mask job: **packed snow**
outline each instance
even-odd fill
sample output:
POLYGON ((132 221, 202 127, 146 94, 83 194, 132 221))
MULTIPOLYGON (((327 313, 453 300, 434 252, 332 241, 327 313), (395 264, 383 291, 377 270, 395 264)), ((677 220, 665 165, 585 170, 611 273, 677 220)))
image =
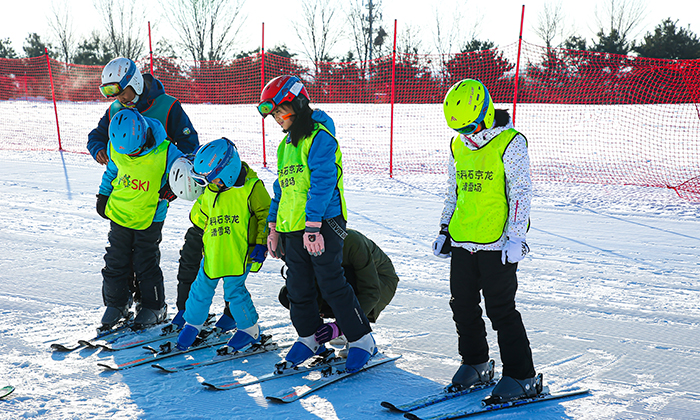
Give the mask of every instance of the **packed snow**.
MULTIPOLYGON (((228 391, 210 391, 200 381, 257 376, 270 372, 285 350, 167 375, 147 365, 106 373, 97 362, 120 363, 145 354, 140 347, 113 353, 93 349, 57 354, 49 349, 51 343, 75 344, 77 340, 92 337, 104 309, 101 297, 101 271, 109 224, 95 213, 95 199, 103 168, 86 155, 45 151, 4 151, 0 157, 0 250, 0 385, 13 384, 17 391, 0 401, 0 419, 33 418, 256 419, 399 419, 403 417, 380 407, 380 401, 405 402, 446 386, 460 363, 449 302, 449 262, 432 256, 430 247, 438 229, 445 185, 445 175, 370 175, 350 172, 345 178, 349 217, 348 226, 370 237, 391 257, 401 280, 395 297, 373 328, 379 351, 402 358, 338 382, 292 404, 274 404, 263 397, 294 384, 294 376, 228 391)), ((671 189, 536 182, 528 239, 531 252, 520 265, 517 301, 532 346, 535 365, 552 391, 581 387, 591 389, 590 395, 485 414, 482 418, 525 419, 700 419, 700 204, 682 200, 671 189)), ((276 300, 282 281, 279 260, 268 259, 259 273, 249 275, 247 284, 260 315, 261 325, 283 344, 296 339, 287 311, 276 300)), ((177 260, 188 222, 189 202, 173 201, 163 232, 161 263, 171 315, 175 312, 177 260)), ((192 357, 212 356, 213 349, 163 360, 162 365, 176 365, 192 357)), ((271 192, 274 171, 255 162, 253 166, 271 192)), ((501 372, 496 336, 486 319, 491 355, 501 372)), ((464 405, 468 399, 459 399, 420 411, 425 414, 464 405)), ((219 314, 224 307, 220 289, 211 309, 219 314)), ((0 133, 0 143, 10 135, 0 133)))

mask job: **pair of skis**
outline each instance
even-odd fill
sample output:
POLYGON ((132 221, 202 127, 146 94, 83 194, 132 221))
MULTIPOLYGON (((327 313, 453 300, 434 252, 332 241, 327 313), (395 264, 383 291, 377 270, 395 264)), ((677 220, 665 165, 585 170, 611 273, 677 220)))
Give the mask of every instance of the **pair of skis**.
POLYGON ((186 350, 178 350, 172 341, 167 341, 161 344, 157 349, 150 346, 144 346, 143 348, 152 354, 141 356, 125 362, 117 364, 112 364, 101 362, 97 365, 107 370, 114 371, 122 370, 145 364, 152 363, 167 358, 182 354, 188 353, 193 351, 225 344, 230 338, 231 334, 226 332, 215 326, 213 329, 203 329, 191 347, 186 350))
POLYGON ((414 411, 440 403, 493 387, 498 382, 494 380, 488 383, 480 384, 460 391, 451 391, 446 388, 439 392, 406 403, 396 404, 384 401, 380 405, 393 411, 404 413, 404 417, 414 420, 448 420, 469 417, 489 412, 541 402, 566 398, 587 394, 590 390, 580 388, 555 392, 550 392, 548 387, 544 386, 541 393, 533 397, 519 399, 511 401, 486 404, 480 398, 478 403, 467 403, 465 407, 455 410, 446 410, 437 414, 431 414, 423 416, 413 413, 414 411))

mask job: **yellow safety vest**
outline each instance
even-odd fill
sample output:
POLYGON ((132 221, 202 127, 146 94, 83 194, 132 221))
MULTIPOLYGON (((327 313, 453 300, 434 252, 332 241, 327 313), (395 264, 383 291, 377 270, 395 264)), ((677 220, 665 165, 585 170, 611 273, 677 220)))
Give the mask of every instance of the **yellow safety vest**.
MULTIPOLYGON (((305 230, 306 216, 305 212, 308 194, 310 187, 310 171, 308 165, 309 151, 318 132, 322 130, 328 133, 337 143, 337 139, 321 124, 316 123, 313 132, 308 136, 300 140, 296 147, 287 142, 287 135, 282 141, 277 150, 278 164, 278 181, 282 192, 277 213, 276 230, 284 233, 305 230)), ((335 162, 337 169, 337 183, 335 187, 339 189, 343 216, 347 221, 347 211, 344 197, 342 159, 342 154, 338 144, 335 154, 335 162)))
MULTIPOLYGON (((244 186, 230 188, 223 191, 217 191, 215 186, 210 185, 201 196, 200 208, 202 213, 207 217, 203 238, 204 250, 204 270, 208 277, 213 279, 228 276, 239 276, 244 274, 246 266, 249 262, 249 224, 255 222, 253 213, 249 207, 249 198, 256 183, 261 181, 257 178, 247 178, 244 186)), ((255 272, 259 270, 261 265, 256 263, 251 271, 255 272)))
POLYGON ((519 134, 515 129, 508 129, 499 134, 483 147, 474 151, 467 147, 459 136, 454 137, 451 142, 451 149, 454 159, 456 175, 457 195, 456 207, 449 224, 449 232, 453 241, 460 243, 488 244, 498 241, 503 233, 508 219, 509 209, 506 187, 505 171, 502 157, 505 150, 515 136, 519 134))
POLYGON ((166 140, 146 155, 133 157, 118 153, 110 143, 110 155, 118 170, 116 177, 112 182, 113 190, 106 205, 105 214, 113 221, 123 227, 138 230, 145 230, 151 225, 159 203, 159 192, 161 184, 167 165, 167 154, 170 142, 166 140))

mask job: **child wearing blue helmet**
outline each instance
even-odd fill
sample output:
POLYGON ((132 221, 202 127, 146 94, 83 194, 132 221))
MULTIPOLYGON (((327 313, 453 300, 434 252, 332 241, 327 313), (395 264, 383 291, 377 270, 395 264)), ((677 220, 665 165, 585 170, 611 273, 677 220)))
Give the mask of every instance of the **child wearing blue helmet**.
POLYGON ((191 177, 206 188, 200 197, 199 206, 194 208, 190 215, 192 222, 203 229, 204 255, 196 278, 189 291, 184 314, 185 325, 178 336, 177 347, 184 351, 193 344, 207 317, 219 280, 223 278, 224 298, 232 316, 224 314, 217 324, 223 330, 237 330, 227 344, 231 352, 261 341, 257 312, 245 284, 248 273, 258 271, 267 254, 267 234, 266 223, 271 199, 263 183, 246 163, 241 161, 235 146, 229 139, 221 138, 204 145, 195 156, 191 177))
POLYGON ((109 125, 108 161, 97 196, 97 211, 100 216, 111 221, 108 237, 109 245, 106 249, 105 266, 103 270, 103 298, 106 308, 102 321, 102 328, 108 329, 127 317, 131 301, 129 282, 132 266, 138 280, 141 293, 141 306, 137 308, 134 324, 135 328, 143 328, 164 321, 167 315, 167 308, 164 295, 163 275, 159 265, 161 233, 168 206, 168 200, 159 197, 159 192, 166 184, 170 168, 177 158, 183 157, 182 152, 169 142, 162 124, 157 120, 143 116, 133 109, 124 109, 115 114, 109 125))

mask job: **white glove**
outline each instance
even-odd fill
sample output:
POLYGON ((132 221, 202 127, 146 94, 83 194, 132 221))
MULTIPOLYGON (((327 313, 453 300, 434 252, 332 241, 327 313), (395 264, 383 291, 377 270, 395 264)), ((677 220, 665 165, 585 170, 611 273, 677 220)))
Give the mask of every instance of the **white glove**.
POLYGON ((514 238, 508 238, 507 242, 502 250, 502 264, 506 265, 506 260, 510 263, 517 263, 525 257, 529 251, 529 247, 523 238, 512 237, 514 238))
POLYGON ((433 243, 432 247, 434 255, 441 258, 447 258, 451 256, 451 243, 447 229, 447 226, 443 226, 437 238, 433 243))

